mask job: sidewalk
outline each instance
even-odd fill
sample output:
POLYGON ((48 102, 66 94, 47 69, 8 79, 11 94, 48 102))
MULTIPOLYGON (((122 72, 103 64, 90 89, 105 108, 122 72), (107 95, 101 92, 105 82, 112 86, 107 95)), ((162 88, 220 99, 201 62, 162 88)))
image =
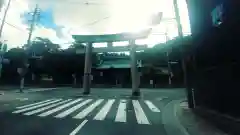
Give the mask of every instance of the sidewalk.
POLYGON ((208 120, 195 114, 192 110, 187 107, 187 102, 180 102, 176 107, 176 111, 178 119, 182 126, 185 128, 189 135, 231 135, 226 133, 225 133, 211 124, 210 123, 208 120))
MULTIPOLYGON (((36 92, 41 91, 47 91, 57 89, 59 88, 44 88, 30 87, 26 87, 23 89, 24 93, 36 92)), ((6 87, 4 88, 0 87, 0 95, 6 93, 16 92, 14 93, 19 92, 19 88, 17 87, 6 87)))

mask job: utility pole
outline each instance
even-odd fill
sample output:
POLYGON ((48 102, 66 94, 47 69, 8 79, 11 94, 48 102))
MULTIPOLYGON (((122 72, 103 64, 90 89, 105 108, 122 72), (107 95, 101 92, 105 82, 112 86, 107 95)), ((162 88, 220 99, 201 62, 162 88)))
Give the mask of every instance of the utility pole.
MULTIPOLYGON (((18 67, 18 72, 20 76, 20 92, 22 93, 24 88, 25 76, 27 73, 29 65, 28 60, 28 58, 24 58, 22 65, 19 69, 18 67)), ((39 9, 37 4, 36 6, 33 13, 31 23, 29 34, 27 42, 28 46, 31 46, 31 39, 32 35, 35 25, 36 22, 38 17, 39 17, 39 9)))
MULTIPOLYGON (((193 97, 194 99, 194 91, 192 91, 189 85, 188 79, 188 75, 186 65, 186 61, 184 57, 184 56, 183 52, 184 53, 183 49, 181 49, 182 57, 182 61, 181 61, 183 73, 184 83, 184 85, 186 89, 188 101, 188 107, 190 108, 194 108, 193 97)), ((181 40, 183 39, 183 32, 181 23, 180 18, 179 10, 177 0, 173 0, 173 2, 175 14, 177 25, 178 31, 178 35, 181 40)))
POLYGON ((0 51, 0 77, 1 79, 2 71, 2 67, 3 59, 3 55, 4 51, 2 51, 2 47, 4 46, 4 40, 2 40, 2 35, 5 22, 7 14, 8 11, 11 3, 11 0, 8 0, 8 3, 3 16, 2 21, 0 28, 0 42, 1 46, 0 51))
POLYGON ((36 22, 39 17, 40 14, 39 9, 37 4, 36 6, 33 13, 32 18, 32 20, 30 20, 31 22, 29 33, 29 34, 28 38, 27 43, 29 47, 31 45, 31 41, 32 35, 36 22))
MULTIPOLYGON (((177 22, 178 35, 181 40, 183 39, 183 32, 181 23, 180 18, 179 10, 177 0, 173 0, 174 9, 175 13, 176 22, 177 22)), ((187 87, 187 79, 186 64, 185 59, 183 55, 183 49, 181 49, 182 55, 182 64, 181 62, 182 66, 183 73, 184 79, 184 86, 187 87)))
MULTIPOLYGON (((171 88, 172 82, 172 75, 171 64, 169 56, 170 50, 167 50, 166 53, 167 58, 168 70, 168 77, 169 75, 168 80, 169 78, 168 82, 169 80, 169 85, 171 88)), ((167 30, 165 34, 166 40, 166 44, 169 40, 169 36, 168 38, 167 30)))
POLYGON ((8 3, 3 16, 2 21, 0 28, 0 40, 2 37, 3 28, 4 26, 7 14, 8 11, 11 3, 11 0, 8 0, 8 3))

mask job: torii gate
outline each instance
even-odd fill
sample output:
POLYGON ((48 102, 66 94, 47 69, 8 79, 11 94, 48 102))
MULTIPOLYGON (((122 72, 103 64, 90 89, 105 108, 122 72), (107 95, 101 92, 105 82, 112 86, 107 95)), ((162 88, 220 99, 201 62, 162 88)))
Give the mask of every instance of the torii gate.
MULTIPOLYGON (((138 84, 139 78, 139 77, 137 69, 137 64, 136 51, 137 47, 135 44, 135 40, 138 39, 142 39, 147 37, 151 31, 151 28, 137 33, 124 33, 116 34, 96 35, 75 35, 71 36, 75 39, 76 42, 81 43, 87 43, 85 51, 85 59, 84 76, 83 85, 84 93, 82 94, 88 94, 90 93, 91 77, 91 66, 92 68, 91 56, 93 49, 92 44, 96 42, 106 42, 108 43, 108 47, 112 47, 112 42, 121 41, 129 41, 130 50, 131 64, 132 87, 132 95, 134 96, 138 96, 140 95, 139 82, 138 84)), ((129 51, 128 47, 124 50, 124 49, 119 50, 121 51, 129 51)))

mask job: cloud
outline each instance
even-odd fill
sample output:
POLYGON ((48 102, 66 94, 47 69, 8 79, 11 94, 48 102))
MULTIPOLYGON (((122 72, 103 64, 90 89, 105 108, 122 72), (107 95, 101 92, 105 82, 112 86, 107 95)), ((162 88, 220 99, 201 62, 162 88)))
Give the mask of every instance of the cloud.
MULTIPOLYGON (((102 0, 93 1, 83 0, 82 1, 76 0, 13 0, 8 14, 7 21, 17 27, 17 28, 7 25, 5 25, 3 38, 13 47, 26 43, 28 35, 27 29, 29 26, 22 21, 21 15, 25 12, 33 11, 37 3, 42 11, 42 22, 46 24, 37 26, 33 35, 36 36, 48 37, 55 42, 62 43, 66 48, 68 42, 72 42, 71 34, 93 34, 116 33, 126 31, 135 30, 144 27, 148 24, 149 18, 153 13, 159 12, 163 12, 163 18, 173 18, 174 16, 172 1, 150 0, 102 0), (49 21, 52 21, 51 25, 46 26, 49 21)), ((167 29, 172 38, 177 35, 176 22, 172 21, 170 22, 162 22, 159 26, 154 29, 153 33, 164 33, 167 29)), ((187 11, 183 9, 187 6, 181 3, 179 4, 180 12, 183 16, 182 21, 184 31, 190 32, 187 11)), ((160 42, 164 42, 165 35, 149 36, 150 43, 160 42)), ((4 14, 1 11, 1 16, 4 14)))
MULTIPOLYGON (((7 13, 6 22, 4 25, 4 27, 2 35, 2 40, 8 40, 6 41, 9 45, 9 48, 16 47, 25 42, 26 42, 27 36, 28 34, 26 30, 27 28, 27 26, 22 23, 21 20, 20 13, 28 10, 28 6, 24 2, 20 2, 19 0, 17 1, 12 1, 12 2, 9 9, 7 13)), ((6 0, 5 2, 1 9, 1 13, 0 15, 2 20, 4 12, 6 10, 7 2, 6 0)))
MULTIPOLYGON (((28 32, 29 24, 30 23, 25 23, 31 18, 27 17, 27 20, 24 16, 23 18, 23 14, 34 10, 35 9, 31 6, 30 8, 31 3, 30 3, 26 0, 16 0, 12 1, 6 18, 6 22, 4 26, 2 40, 5 40, 9 46, 7 47, 12 48, 19 46, 21 46, 27 42, 28 36, 29 30, 28 32)), ((46 23, 44 20, 40 23, 42 25, 37 25, 34 30, 33 33, 32 40, 36 37, 44 37, 48 38, 53 41, 52 42, 60 44, 64 42, 68 42, 72 40, 71 37, 62 31, 62 27, 57 27, 52 21, 47 14, 43 14, 45 18, 43 19, 48 19, 46 23)), ((5 4, 3 4, 0 16, 2 19, 5 10, 6 8, 6 1, 5 4)))

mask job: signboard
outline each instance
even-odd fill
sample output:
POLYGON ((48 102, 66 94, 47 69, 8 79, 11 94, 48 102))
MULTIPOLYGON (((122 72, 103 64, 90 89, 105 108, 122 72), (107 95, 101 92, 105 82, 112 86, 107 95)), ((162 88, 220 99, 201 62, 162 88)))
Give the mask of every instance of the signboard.
POLYGON ((223 21, 223 15, 224 11, 223 4, 221 4, 217 6, 212 10, 211 14, 212 20, 212 24, 215 26, 219 26, 223 21))

